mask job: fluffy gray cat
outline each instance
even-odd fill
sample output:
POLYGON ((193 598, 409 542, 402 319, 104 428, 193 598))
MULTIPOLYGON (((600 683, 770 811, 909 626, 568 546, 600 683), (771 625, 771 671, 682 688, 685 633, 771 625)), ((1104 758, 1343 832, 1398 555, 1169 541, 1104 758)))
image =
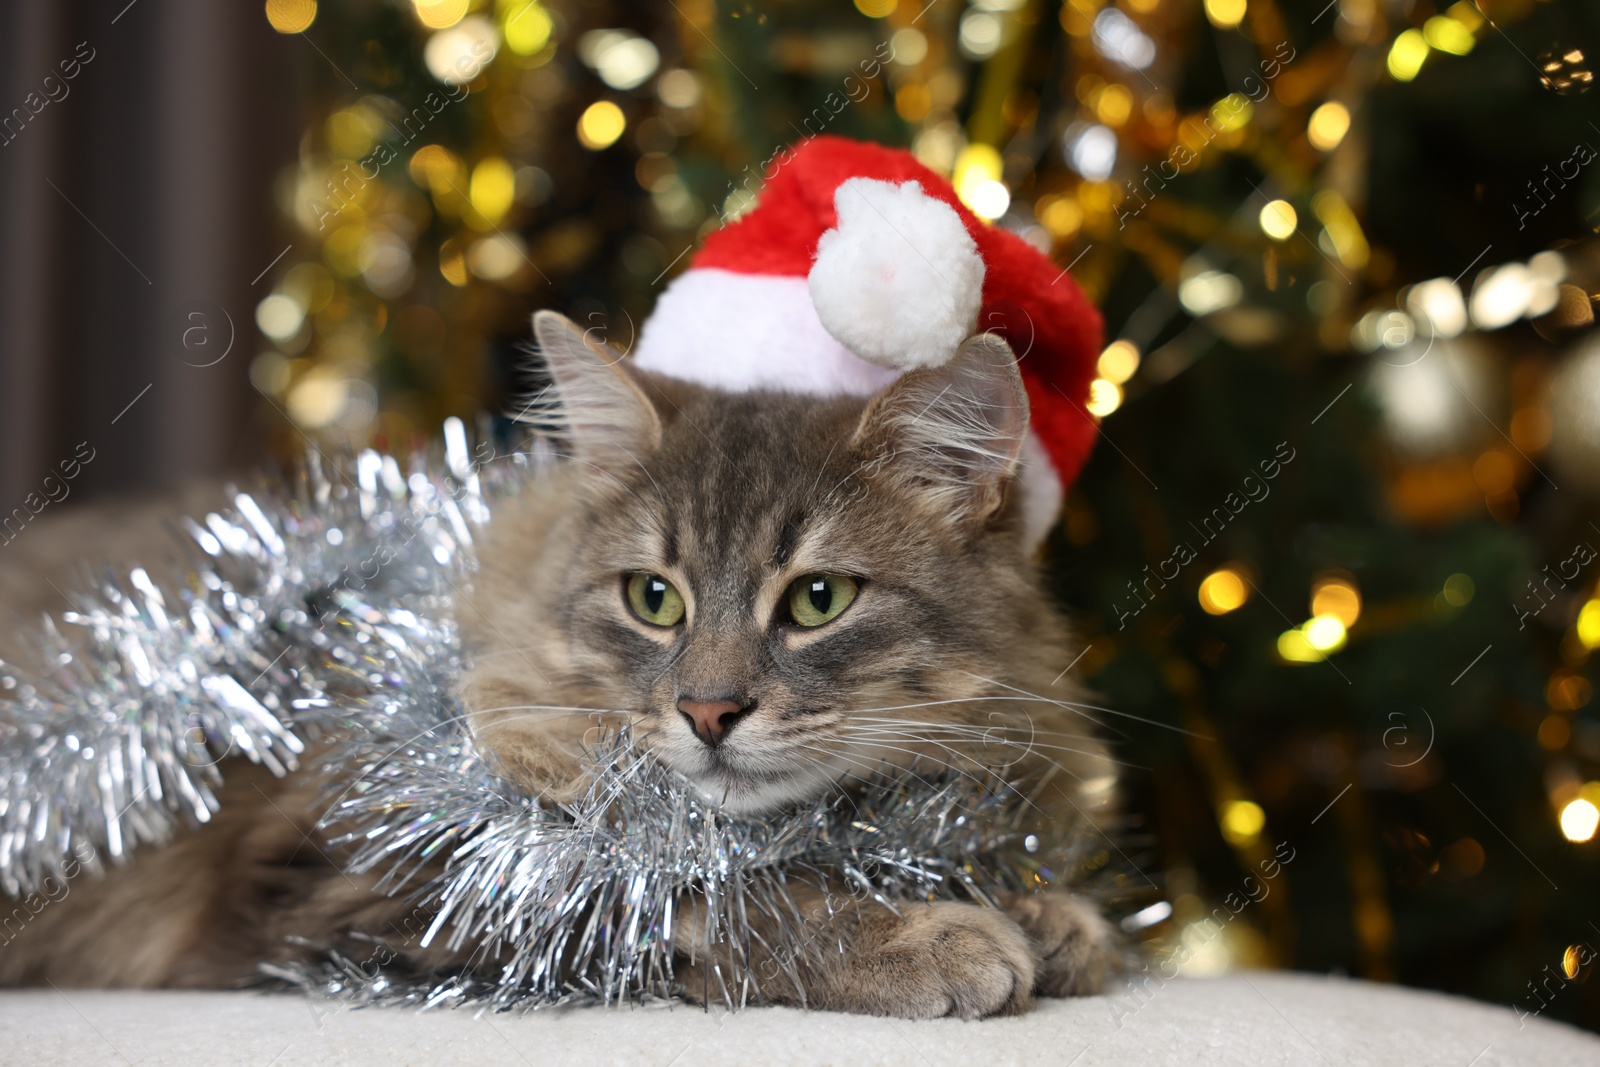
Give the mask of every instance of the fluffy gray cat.
MULTIPOLYGON (((628 721, 654 755, 727 809, 758 816, 880 772, 938 764, 976 776, 1028 764, 1045 772, 1035 803, 1052 819, 1095 822, 1109 805, 1114 767, 1060 678, 1069 643, 1024 545, 1014 484, 1029 416, 1012 352, 994 335, 973 336, 947 366, 908 373, 873 399, 820 399, 767 392, 729 394, 639 372, 557 314, 540 313, 535 330, 553 383, 541 411, 566 443, 566 455, 493 515, 480 550, 481 569, 458 614, 472 663, 461 692, 481 744, 503 774, 535 795, 562 800, 584 792, 586 739, 604 723, 628 721)), ((318 784, 305 771, 281 781, 246 765, 228 768, 220 816, 96 883, 85 879, 0 949, 0 984, 232 987, 256 981, 260 961, 297 958, 289 935, 336 946, 364 933, 402 934, 411 907, 371 890, 372 877, 345 875, 316 830, 318 784)), ((767 1001, 900 1017, 981 1016, 1023 1011, 1034 997, 1097 992, 1104 980, 1111 935, 1089 903, 1059 891, 1007 896, 1001 910, 960 903, 901 906, 902 915, 818 890, 799 898, 814 925, 803 967, 762 970, 767 1001)), ((710 960, 698 946, 691 906, 678 975, 691 996, 710 960)), ((414 967, 452 965, 444 949, 410 949, 401 950, 414 967)))

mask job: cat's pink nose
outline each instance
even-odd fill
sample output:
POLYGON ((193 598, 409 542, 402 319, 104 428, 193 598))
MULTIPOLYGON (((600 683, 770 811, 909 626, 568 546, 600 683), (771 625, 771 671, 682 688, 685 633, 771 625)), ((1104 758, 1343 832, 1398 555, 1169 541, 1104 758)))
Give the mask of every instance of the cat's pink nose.
POLYGON ((733 700, 700 701, 682 697, 677 703, 678 709, 689 722, 699 739, 714 748, 737 720, 747 713, 749 707, 733 700))

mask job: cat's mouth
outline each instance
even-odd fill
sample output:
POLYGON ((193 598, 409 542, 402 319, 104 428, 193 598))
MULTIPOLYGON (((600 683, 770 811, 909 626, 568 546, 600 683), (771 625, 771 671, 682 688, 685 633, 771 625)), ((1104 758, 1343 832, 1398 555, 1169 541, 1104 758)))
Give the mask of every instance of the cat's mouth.
POLYGON ((702 797, 731 813, 741 815, 765 814, 795 803, 810 800, 834 784, 836 775, 820 764, 779 767, 754 762, 735 750, 720 748, 704 752, 693 768, 677 767, 693 784, 702 797))

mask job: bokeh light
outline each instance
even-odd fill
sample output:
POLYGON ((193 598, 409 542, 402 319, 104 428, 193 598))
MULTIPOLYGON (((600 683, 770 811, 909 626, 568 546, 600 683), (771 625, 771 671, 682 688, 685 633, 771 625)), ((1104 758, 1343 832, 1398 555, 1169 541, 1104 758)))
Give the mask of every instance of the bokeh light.
POLYGON ((1284 241, 1293 236, 1297 229, 1298 219, 1294 207, 1284 200, 1278 199, 1269 202, 1260 212, 1259 221, 1262 230, 1270 238, 1277 241, 1284 241))
POLYGON ((490 228, 498 226, 512 206, 515 196, 515 177, 510 163, 501 157, 490 157, 480 162, 472 171, 469 196, 472 206, 490 228))
POLYGON ((417 19, 425 26, 431 29, 443 29, 457 25, 467 13, 470 5, 469 0, 412 0, 417 19))
POLYGON ((316 0, 266 0, 265 7, 266 16, 273 29, 282 34, 295 34, 302 33, 312 25, 316 18, 318 7, 316 0))
POLYGON ((1090 392, 1087 408, 1090 414, 1098 418, 1103 418, 1115 412, 1122 403, 1123 396, 1121 388, 1115 383, 1103 378, 1095 378, 1090 385, 1090 392))
POLYGON ((1580 797, 1570 801, 1563 806, 1560 812, 1559 823, 1562 833, 1570 842, 1581 843, 1591 840, 1600 826, 1600 809, 1588 799, 1580 797))
POLYGON ((620 107, 612 101, 602 100, 590 105, 580 117, 577 128, 578 137, 581 144, 591 150, 601 150, 615 143, 625 131, 626 119, 620 107))
POLYGON ((1097 370, 1100 377, 1119 385, 1129 380, 1138 369, 1141 357, 1138 347, 1128 340, 1117 340, 1106 346, 1097 360, 1097 370))
POLYGON ((1255 843, 1265 825, 1265 813, 1259 805, 1249 800, 1237 799, 1229 802, 1223 808, 1221 823, 1225 836, 1235 846, 1245 846, 1255 843))
POLYGON ((550 14, 538 3, 528 2, 507 8, 502 28, 503 38, 508 49, 517 55, 532 56, 541 52, 549 43, 554 27, 550 14))
POLYGON ((1231 29, 1237 27, 1243 20, 1247 12, 1247 0, 1204 0, 1204 10, 1207 18, 1212 24, 1220 29, 1231 29))
POLYGON ((1346 628, 1353 626, 1359 617, 1361 610, 1361 596, 1353 581, 1343 576, 1334 575, 1321 577, 1314 582, 1311 600, 1311 611, 1314 616, 1328 615, 1334 617, 1346 628))
POLYGON ((1231 566, 1214 571, 1201 581, 1198 593, 1198 601, 1203 610, 1212 615, 1222 615, 1236 610, 1244 605, 1248 599, 1250 589, 1241 571, 1231 566))
POLYGON ((1405 82, 1413 80, 1420 71, 1429 54, 1430 46, 1422 31, 1413 28, 1406 30, 1397 36, 1389 52, 1386 62, 1388 71, 1396 81, 1405 82))
POLYGON ((1317 108, 1310 117, 1307 129, 1308 139, 1312 146, 1323 152, 1330 152, 1341 143, 1349 129, 1351 121, 1350 113, 1344 104, 1331 100, 1317 108))

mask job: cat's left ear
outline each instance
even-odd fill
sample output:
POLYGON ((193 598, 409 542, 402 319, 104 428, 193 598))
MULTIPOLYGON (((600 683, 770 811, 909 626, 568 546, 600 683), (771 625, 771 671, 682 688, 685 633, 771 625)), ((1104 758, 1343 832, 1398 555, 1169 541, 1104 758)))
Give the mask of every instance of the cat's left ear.
POLYGON ((1007 488, 1016 476, 1029 423, 1028 401, 1015 359, 1005 340, 987 332, 970 337, 947 364, 908 372, 872 400, 854 433, 857 446, 884 456, 890 470, 911 478, 944 500, 955 513, 987 520, 1004 506, 1007 488))
POLYGON ((591 337, 565 316, 547 309, 534 314, 533 327, 539 350, 552 381, 548 389, 531 404, 523 419, 561 434, 575 457, 604 469, 636 465, 642 455, 658 446, 662 430, 660 416, 626 363, 623 353, 591 337))

